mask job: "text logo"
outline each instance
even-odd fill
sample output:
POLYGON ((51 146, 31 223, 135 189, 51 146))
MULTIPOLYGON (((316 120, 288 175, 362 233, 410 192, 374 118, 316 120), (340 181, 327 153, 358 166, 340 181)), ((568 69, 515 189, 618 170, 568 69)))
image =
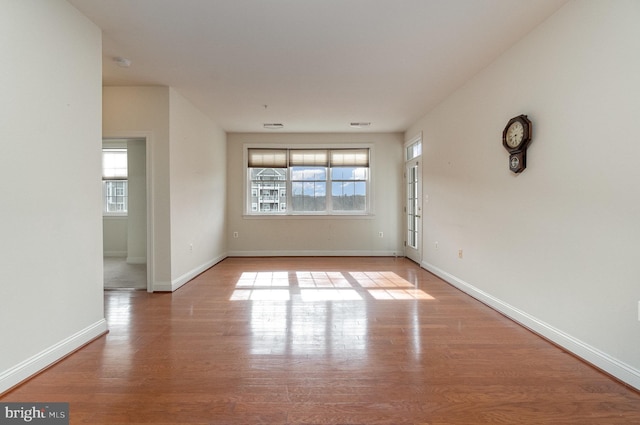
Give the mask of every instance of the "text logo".
POLYGON ((0 425, 32 424, 43 425, 69 425, 69 403, 0 403, 0 425))

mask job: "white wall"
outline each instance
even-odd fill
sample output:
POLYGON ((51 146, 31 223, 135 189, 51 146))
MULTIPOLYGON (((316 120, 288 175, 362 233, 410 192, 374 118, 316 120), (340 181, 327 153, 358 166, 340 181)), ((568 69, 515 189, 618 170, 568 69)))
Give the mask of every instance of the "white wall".
POLYGON ((224 258, 226 254, 225 226, 226 172, 226 133, 175 90, 170 89, 170 178, 171 208, 171 291, 175 289, 224 258))
POLYGON ((224 228, 225 224, 224 207, 226 180, 226 136, 224 132, 175 90, 168 87, 105 87, 103 91, 103 117, 104 137, 136 137, 148 135, 146 156, 150 156, 151 172, 151 195, 153 212, 152 291, 172 291, 226 256, 224 228))
POLYGON ((101 30, 63 0, 23 0, 3 2, 0 15, 2 66, 0 70, 0 142, 3 160, 0 169, 0 235, 1 278, 0 291, 0 393, 107 331, 103 308, 102 266, 101 175, 101 30))
POLYGON ((128 250, 128 218, 125 216, 105 216, 103 219, 103 253, 104 257, 126 257, 128 250))
POLYGON ((634 0, 602 1, 572 1, 407 131, 407 136, 424 132, 424 192, 429 201, 424 204, 424 266, 629 383, 640 389, 640 354, 638 308, 640 297, 640 266, 637 243, 640 238, 640 202, 638 158, 640 154, 636 124, 640 115, 640 3, 634 0), (533 140, 528 153, 528 168, 518 176, 508 171, 508 155, 501 143, 502 130, 509 119, 524 112, 533 121, 533 140), (458 259, 458 249, 463 249, 463 259, 458 259))
POLYGON ((150 86, 148 87, 103 87, 103 137, 110 138, 148 137, 146 153, 150 167, 151 205, 146 205, 153 210, 152 233, 153 247, 150 261, 152 286, 170 286, 171 276, 170 201, 169 148, 169 87, 150 86))
POLYGON ((315 134, 233 133, 228 135, 228 221, 227 234, 229 255, 243 256, 256 255, 403 255, 402 221, 403 189, 403 134, 358 133, 348 134, 315 134), (244 215, 245 178, 244 145, 274 144, 297 145, 344 144, 372 143, 373 214, 369 217, 248 217, 244 215), (238 232, 239 238, 232 238, 233 232, 238 232), (377 237, 382 230, 384 238, 377 237))
POLYGON ((145 264, 147 260, 147 199, 146 164, 146 141, 143 139, 129 139, 127 143, 128 175, 128 195, 127 234, 127 263, 134 264, 145 264))

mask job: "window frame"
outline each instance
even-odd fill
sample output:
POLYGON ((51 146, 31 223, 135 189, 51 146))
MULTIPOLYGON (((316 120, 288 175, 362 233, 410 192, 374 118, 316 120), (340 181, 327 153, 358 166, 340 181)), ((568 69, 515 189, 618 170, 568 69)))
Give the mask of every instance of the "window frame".
POLYGON ((372 143, 358 143, 356 144, 248 144, 243 146, 243 161, 244 181, 243 198, 244 202, 243 209, 243 216, 250 218, 313 218, 323 217, 360 218, 373 216, 373 180, 374 148, 372 143), (292 187, 291 167, 289 165, 289 151, 300 150, 326 150, 329 156, 331 150, 348 150, 368 149, 368 160, 366 176, 366 180, 356 180, 364 182, 366 186, 365 201, 365 209, 356 211, 342 210, 333 211, 332 198, 332 189, 331 166, 327 164, 326 171, 325 190, 326 206, 324 211, 294 211, 292 198, 293 194, 292 187), (250 168, 260 168, 258 167, 249 167, 249 153, 250 149, 278 149, 287 151, 287 160, 285 181, 286 199, 287 206, 285 211, 266 213, 254 210, 252 206, 250 168))
POLYGON ((128 187, 128 164, 127 165, 127 176, 105 176, 104 158, 104 154, 109 151, 123 151, 128 163, 128 147, 119 143, 112 143, 107 145, 103 143, 102 152, 103 163, 102 168, 102 213, 103 217, 127 217, 129 208, 128 197, 129 188, 128 187), (124 195, 121 196, 127 200, 123 203, 127 206, 125 211, 107 211, 108 185, 111 182, 124 183, 124 195))

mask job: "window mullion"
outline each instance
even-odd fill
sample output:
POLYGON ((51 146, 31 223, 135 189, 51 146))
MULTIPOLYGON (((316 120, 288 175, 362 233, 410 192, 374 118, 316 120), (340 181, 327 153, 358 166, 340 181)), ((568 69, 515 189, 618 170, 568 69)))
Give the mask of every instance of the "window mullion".
POLYGON ((292 185, 290 168, 287 168, 285 177, 286 179, 286 203, 287 201, 286 215, 292 215, 293 205, 293 199, 292 192, 293 188, 292 185))
POLYGON ((333 204, 332 200, 333 196, 333 192, 331 172, 331 166, 330 166, 328 167, 327 167, 326 192, 327 199, 326 202, 327 214, 333 215, 333 204))

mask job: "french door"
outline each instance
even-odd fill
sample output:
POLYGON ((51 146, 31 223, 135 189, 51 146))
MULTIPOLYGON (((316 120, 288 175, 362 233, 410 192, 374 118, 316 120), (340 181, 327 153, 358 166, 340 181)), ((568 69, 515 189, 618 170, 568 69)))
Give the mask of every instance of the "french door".
POLYGON ((422 258, 421 252, 422 238, 422 190, 420 157, 405 162, 406 189, 405 206, 405 256, 420 265, 422 258))

